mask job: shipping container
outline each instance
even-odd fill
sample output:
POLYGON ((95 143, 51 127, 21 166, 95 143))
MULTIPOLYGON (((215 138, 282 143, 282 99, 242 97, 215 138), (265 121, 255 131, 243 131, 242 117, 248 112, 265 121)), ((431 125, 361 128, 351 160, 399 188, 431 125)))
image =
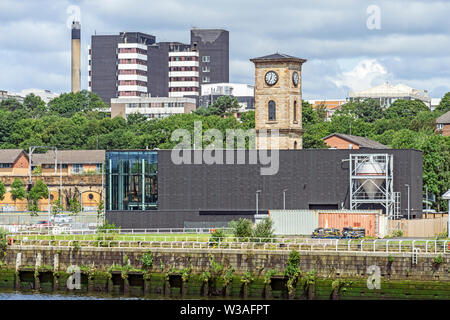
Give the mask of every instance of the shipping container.
POLYGON ((380 237, 384 236, 387 223, 383 220, 381 210, 359 210, 355 211, 345 210, 318 210, 319 222, 319 228, 336 228, 341 230, 346 227, 360 228, 364 228, 366 236, 376 237, 380 237))
POLYGON ((273 221, 274 231, 274 235, 300 235, 311 236, 312 232, 318 227, 319 222, 319 218, 318 214, 316 210, 269 210, 269 218, 273 221))

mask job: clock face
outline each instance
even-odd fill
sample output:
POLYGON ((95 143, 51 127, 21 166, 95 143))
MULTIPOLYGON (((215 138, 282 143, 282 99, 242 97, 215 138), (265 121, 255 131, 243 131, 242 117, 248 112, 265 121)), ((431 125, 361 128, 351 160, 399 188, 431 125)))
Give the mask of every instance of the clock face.
POLYGON ((278 76, 276 72, 274 71, 268 71, 265 76, 265 82, 269 85, 271 86, 277 83, 278 80, 278 76))
POLYGON ((293 73, 293 78, 292 78, 294 86, 297 86, 299 81, 299 76, 297 72, 295 70, 293 73))

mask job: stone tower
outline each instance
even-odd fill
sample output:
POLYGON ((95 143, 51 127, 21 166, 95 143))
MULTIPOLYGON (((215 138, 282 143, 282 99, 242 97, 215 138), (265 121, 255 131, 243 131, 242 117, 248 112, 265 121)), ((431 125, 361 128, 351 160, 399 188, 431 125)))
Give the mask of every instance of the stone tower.
POLYGON ((271 55, 250 59, 255 65, 255 118, 256 140, 256 149, 275 149, 278 143, 278 149, 302 149, 302 101, 301 78, 301 69, 302 65, 306 60, 283 54, 276 53, 271 55), (274 134, 278 131, 278 137, 274 134))

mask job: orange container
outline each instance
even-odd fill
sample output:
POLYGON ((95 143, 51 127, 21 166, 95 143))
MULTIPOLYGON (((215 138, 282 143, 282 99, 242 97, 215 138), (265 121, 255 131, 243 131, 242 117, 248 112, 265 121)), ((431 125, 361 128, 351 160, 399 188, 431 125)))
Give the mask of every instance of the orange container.
POLYGON ((374 237, 377 236, 377 215, 380 213, 374 212, 341 212, 323 211, 319 211, 319 228, 336 228, 341 230, 346 227, 359 228, 364 228, 366 236, 370 236, 374 237))

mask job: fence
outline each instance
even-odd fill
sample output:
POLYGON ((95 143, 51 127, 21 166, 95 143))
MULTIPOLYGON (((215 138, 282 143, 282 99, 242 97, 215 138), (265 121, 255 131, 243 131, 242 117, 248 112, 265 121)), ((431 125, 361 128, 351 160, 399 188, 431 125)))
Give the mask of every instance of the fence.
POLYGON ((189 249, 201 249, 256 250, 290 251, 293 250, 303 251, 340 252, 374 252, 387 254, 392 253, 431 254, 450 254, 450 240, 341 240, 337 239, 333 240, 317 241, 306 240, 294 241, 285 239, 281 242, 264 242, 259 241, 244 242, 234 241, 212 242, 208 241, 158 240, 154 241, 114 240, 55 239, 32 239, 28 238, 14 239, 13 247, 49 246, 64 247, 107 247, 130 248, 152 248, 189 249))
POLYGON ((96 227, 98 220, 97 214, 78 214, 80 215, 59 214, 55 216, 41 213, 36 216, 33 216, 29 214, 8 214, 2 213, 0 216, 0 227, 12 231, 27 230, 36 226, 41 221, 49 222, 49 219, 53 226, 64 226, 70 229, 87 229, 90 227, 96 227))
POLYGON ((388 220, 388 233, 391 233, 396 230, 401 230, 404 237, 433 237, 446 231, 447 231, 447 224, 448 220, 446 216, 432 219, 417 219, 409 220, 405 219, 399 220, 388 220))

